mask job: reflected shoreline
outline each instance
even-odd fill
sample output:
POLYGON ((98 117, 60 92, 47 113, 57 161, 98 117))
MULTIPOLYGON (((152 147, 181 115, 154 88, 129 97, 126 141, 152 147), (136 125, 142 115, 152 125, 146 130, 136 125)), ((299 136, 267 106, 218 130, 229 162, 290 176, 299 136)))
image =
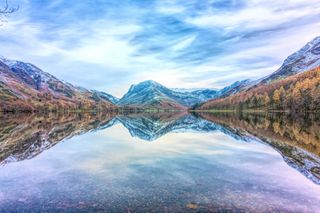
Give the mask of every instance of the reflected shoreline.
POLYGON ((9 163, 21 161, 33 158, 62 141, 88 132, 101 130, 109 128, 119 123, 127 129, 132 137, 136 137, 144 141, 155 141, 161 137, 171 132, 180 133, 189 131, 196 132, 208 132, 219 131, 241 141, 249 141, 253 136, 262 142, 270 146, 279 153, 280 153, 286 163, 301 173, 316 184, 320 184, 320 120, 318 115, 309 114, 304 117, 293 118, 284 113, 255 114, 245 113, 240 114, 228 113, 195 113, 191 114, 184 111, 178 112, 165 112, 157 113, 151 112, 129 113, 119 113, 115 112, 101 113, 92 112, 84 113, 70 113, 66 114, 62 113, 38 114, 1 114, 0 135, 0 165, 4 166, 9 163))

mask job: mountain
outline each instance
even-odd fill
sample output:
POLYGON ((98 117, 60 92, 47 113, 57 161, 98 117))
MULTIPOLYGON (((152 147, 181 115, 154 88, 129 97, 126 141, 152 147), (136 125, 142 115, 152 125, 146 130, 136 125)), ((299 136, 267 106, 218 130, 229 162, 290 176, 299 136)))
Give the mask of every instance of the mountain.
POLYGON ((127 93, 118 101, 117 105, 120 106, 134 107, 141 108, 139 107, 146 108, 156 108, 183 109, 187 108, 175 100, 172 96, 172 91, 169 89, 154 81, 148 80, 150 81, 145 81, 140 83, 136 85, 132 85, 127 93))
POLYGON ((81 91, 83 93, 91 93, 92 99, 97 100, 95 101, 104 100, 110 102, 114 104, 116 104, 119 100, 119 99, 113 96, 112 95, 105 92, 95 90, 91 90, 81 87, 77 87, 77 89, 81 91))
POLYGON ((64 82, 49 74, 43 71, 39 68, 29 63, 19 61, 9 60, 4 58, 0 58, 0 96, 1 100, 0 105, 2 111, 23 111, 46 110, 78 109, 94 109, 92 108, 110 109, 115 107, 112 103, 113 99, 110 95, 100 92, 86 89, 74 86, 72 84, 64 82))
POLYGON ((223 88, 224 89, 219 90, 215 98, 220 98, 229 96, 235 94, 248 88, 254 82, 249 79, 244 80, 238 81, 230 85, 223 88))
POLYGON ((279 69, 270 75, 266 77, 261 80, 261 83, 268 83, 275 80, 280 79, 282 79, 289 76, 309 70, 313 69, 320 66, 320 36, 318 36, 308 43, 302 48, 298 51, 294 53, 287 58, 279 69))
POLYGON ((278 110, 303 111, 319 111, 320 95, 319 97, 320 71, 320 36, 314 39, 298 51, 287 58, 279 69, 270 75, 257 81, 246 80, 234 83, 229 87, 222 89, 215 99, 202 103, 201 106, 197 106, 198 109, 208 110, 209 109, 249 109, 278 110))
POLYGON ((120 99, 107 93, 101 91, 91 90, 91 92, 97 96, 98 96, 99 99, 102 99, 106 101, 110 101, 111 103, 116 104, 119 100, 120 99))
POLYGON ((267 84, 259 84, 254 87, 230 96, 223 98, 211 100, 200 105, 197 109, 206 110, 214 109, 233 110, 247 110, 280 111, 288 111, 296 113, 309 112, 320 112, 320 67, 312 70, 300 73, 277 81, 273 81, 267 84))
POLYGON ((173 97, 180 103, 188 107, 190 107, 203 102, 209 100, 218 96, 218 90, 214 89, 207 89, 209 88, 201 89, 180 89, 174 88, 176 89, 171 89, 172 91, 173 97))
POLYGON ((136 85, 132 85, 129 90, 116 104, 120 106, 137 107, 159 108, 180 109, 185 109, 190 107, 196 104, 210 99, 215 97, 217 93, 217 90, 205 89, 188 90, 180 89, 171 89, 167 88, 160 84, 152 80, 148 80, 140 83, 136 85))

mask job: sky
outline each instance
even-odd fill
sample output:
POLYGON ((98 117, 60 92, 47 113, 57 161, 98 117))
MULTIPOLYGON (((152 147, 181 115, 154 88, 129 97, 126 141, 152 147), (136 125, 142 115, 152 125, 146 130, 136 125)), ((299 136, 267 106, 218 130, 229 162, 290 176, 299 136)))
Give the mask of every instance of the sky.
POLYGON ((170 88, 221 88, 238 80, 249 79, 257 79, 276 71, 281 65, 284 59, 320 34, 320 0, 279 0, 275 1, 257 0, 97 0, 9 0, 11 7, 19 7, 18 11, 7 17, 0 27, 0 55, 8 58, 32 63, 47 72, 61 79, 76 85, 108 92, 120 98, 131 85, 146 80, 154 80, 170 88))

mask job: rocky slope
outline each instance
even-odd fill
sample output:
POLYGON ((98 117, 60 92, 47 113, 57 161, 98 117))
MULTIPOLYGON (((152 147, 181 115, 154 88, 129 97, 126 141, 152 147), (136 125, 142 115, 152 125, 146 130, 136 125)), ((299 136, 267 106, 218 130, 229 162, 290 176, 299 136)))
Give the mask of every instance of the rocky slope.
POLYGON ((223 88, 224 89, 219 90, 215 98, 220 98, 227 97, 231 95, 235 94, 241 91, 243 91, 252 85, 254 82, 249 79, 244 80, 238 81, 237 81, 230 85, 223 88))
POLYGON ((23 111, 46 110, 78 109, 89 109, 96 108, 107 109, 116 108, 112 103, 114 101, 111 95, 93 90, 89 90, 74 86, 68 83, 62 81, 31 64, 18 61, 10 60, 4 58, 0 58, 0 111, 23 111))
POLYGON ((262 79, 261 83, 268 83, 275 80, 280 79, 299 73, 309 70, 313 69, 320 66, 320 36, 314 39, 308 43, 302 48, 298 51, 294 53, 287 58, 279 69, 270 75, 262 79))

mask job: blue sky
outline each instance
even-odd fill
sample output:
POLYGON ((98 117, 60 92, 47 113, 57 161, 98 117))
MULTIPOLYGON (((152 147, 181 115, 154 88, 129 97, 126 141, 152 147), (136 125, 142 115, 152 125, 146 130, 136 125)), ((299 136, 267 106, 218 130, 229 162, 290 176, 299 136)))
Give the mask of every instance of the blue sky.
POLYGON ((279 0, 275 1, 249 0, 123 0, 10 0, 12 6, 20 5, 19 11, 11 15, 0 28, 0 55, 13 59, 30 62, 61 79, 80 86, 105 91, 120 97, 126 92, 131 84, 150 79, 169 87, 200 88, 220 88, 238 80, 250 78, 256 79, 275 71, 286 57, 320 34, 320 0, 279 0))

